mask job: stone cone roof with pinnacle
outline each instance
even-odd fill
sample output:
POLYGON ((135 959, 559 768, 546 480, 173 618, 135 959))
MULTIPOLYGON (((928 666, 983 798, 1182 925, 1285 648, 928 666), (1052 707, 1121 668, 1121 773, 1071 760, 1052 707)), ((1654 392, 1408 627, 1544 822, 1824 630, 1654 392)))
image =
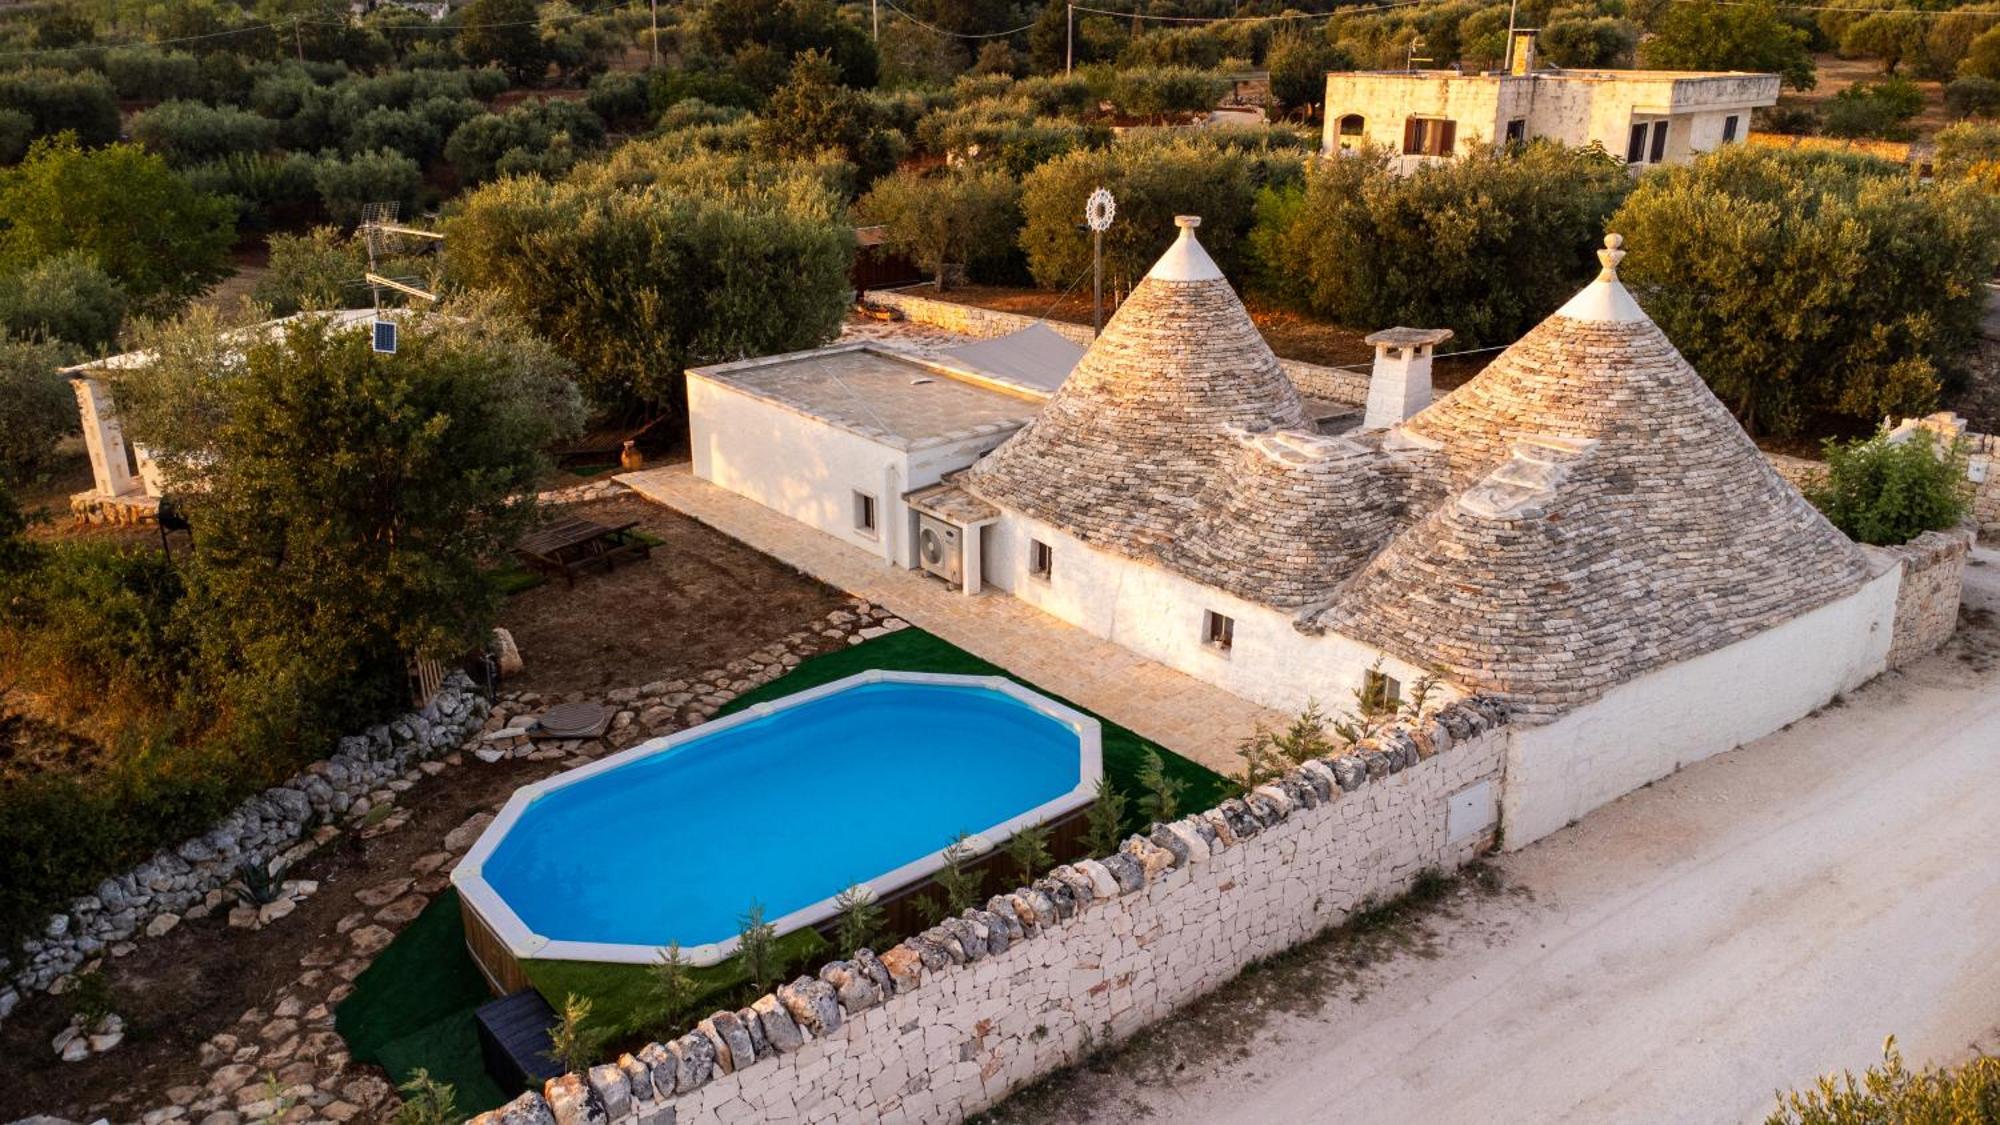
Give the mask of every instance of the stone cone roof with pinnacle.
POLYGON ((1179 532, 1212 479, 1241 454, 1243 436, 1278 429, 1310 430, 1299 395, 1223 275, 1194 237, 1195 218, 1182 217, 1178 239, 1122 305, 1058 391, 1029 424, 963 475, 964 487, 985 500, 1046 522, 1104 549, 1149 559, 1179 532))
POLYGON ((1401 429, 1413 439, 1436 442, 1450 497, 1392 540, 1300 626, 1349 635, 1419 665, 1443 665, 1456 683, 1508 697, 1524 712, 1556 712, 1588 701, 1642 672, 1735 643, 1855 591, 1871 574, 1865 554, 1778 476, 1730 414, 1618 281, 1619 238, 1612 235, 1597 279, 1464 386, 1410 419, 1401 429))

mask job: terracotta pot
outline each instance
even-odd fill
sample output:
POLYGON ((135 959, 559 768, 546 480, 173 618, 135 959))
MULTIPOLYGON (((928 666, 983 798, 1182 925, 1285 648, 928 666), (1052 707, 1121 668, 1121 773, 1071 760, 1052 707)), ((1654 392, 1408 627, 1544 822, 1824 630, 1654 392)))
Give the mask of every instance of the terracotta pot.
POLYGON ((634 440, 626 440, 620 456, 620 464, 626 471, 634 471, 643 467, 645 463, 644 455, 638 449, 634 440))

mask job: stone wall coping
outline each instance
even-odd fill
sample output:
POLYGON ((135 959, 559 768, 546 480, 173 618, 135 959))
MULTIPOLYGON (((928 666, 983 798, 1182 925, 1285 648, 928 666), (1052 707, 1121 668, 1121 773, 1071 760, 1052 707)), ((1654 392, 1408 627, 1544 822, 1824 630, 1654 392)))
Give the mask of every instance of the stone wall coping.
POLYGON ((1060 865, 1028 885, 994 897, 877 955, 864 949, 780 987, 736 1012, 718 1012, 670 1043, 654 1043, 583 1073, 564 1074, 498 1108, 470 1119, 476 1125, 619 1125, 628 1120, 672 1121, 672 1100, 704 1087, 712 1079, 794 1051, 891 998, 923 988, 927 976, 943 976, 1060 927, 1098 901, 1144 892, 1166 874, 1243 843, 1285 820, 1296 810, 1317 808, 1508 724, 1505 704, 1483 696, 1454 702, 1419 720, 1400 722, 1335 754, 1310 761, 1218 805, 1130 837, 1110 856, 1060 865))

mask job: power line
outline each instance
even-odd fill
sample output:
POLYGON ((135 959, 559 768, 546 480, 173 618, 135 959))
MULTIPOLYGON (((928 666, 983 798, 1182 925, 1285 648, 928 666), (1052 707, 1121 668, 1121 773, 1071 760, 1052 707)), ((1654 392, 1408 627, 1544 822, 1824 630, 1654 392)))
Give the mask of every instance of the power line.
MULTIPOLYGON (((350 22, 315 20, 300 17, 282 22, 248 24, 215 32, 153 40, 132 40, 121 42, 94 42, 66 48, 36 48, 0 53, 0 60, 54 54, 69 54, 92 49, 105 50, 132 47, 161 47, 271 30, 276 31, 288 30, 303 26, 345 28, 353 28, 359 25, 350 22)), ((375 27, 366 29, 380 32, 459 32, 469 25, 484 28, 540 25, 545 22, 565 22, 636 6, 641 0, 623 0, 621 2, 542 19, 482 23, 474 25, 437 23, 425 25, 375 27)))
POLYGON ((1728 6, 1772 7, 1792 10, 1849 13, 1867 15, 1883 14, 1889 15, 1938 16, 1949 15, 1982 16, 2000 18, 2000 11, 1968 11, 1962 8, 1950 9, 1928 9, 1836 6, 1792 3, 1781 0, 1674 0, 1678 3, 1704 3, 1728 6))
POLYGON ((1078 4, 1068 5, 1075 11, 1146 21, 1196 24, 1262 22, 1286 20, 1302 21, 1331 18, 1337 16, 1386 10, 1434 2, 1434 0, 1391 0, 1384 3, 1348 6, 1321 13, 1287 13, 1265 16, 1232 16, 1208 17, 1154 15, 1135 12, 1121 12, 1078 4))
POLYGON ((897 5, 891 0, 878 0, 883 4, 912 24, 940 35, 967 40, 982 40, 1008 37, 1029 30, 1035 26, 1034 22, 1004 31, 985 33, 963 33, 950 31, 925 22, 897 5))

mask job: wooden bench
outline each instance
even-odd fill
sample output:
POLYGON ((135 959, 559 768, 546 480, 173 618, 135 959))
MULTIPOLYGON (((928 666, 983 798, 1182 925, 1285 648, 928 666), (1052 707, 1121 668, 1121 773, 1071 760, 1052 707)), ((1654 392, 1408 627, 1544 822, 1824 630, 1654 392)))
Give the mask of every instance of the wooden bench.
POLYGON ((622 558, 649 557, 652 543, 634 532, 638 521, 631 521, 614 527, 567 515, 552 521, 524 537, 516 544, 515 553, 527 564, 546 573, 562 576, 570 586, 574 586, 577 570, 600 565, 608 571, 622 558))

